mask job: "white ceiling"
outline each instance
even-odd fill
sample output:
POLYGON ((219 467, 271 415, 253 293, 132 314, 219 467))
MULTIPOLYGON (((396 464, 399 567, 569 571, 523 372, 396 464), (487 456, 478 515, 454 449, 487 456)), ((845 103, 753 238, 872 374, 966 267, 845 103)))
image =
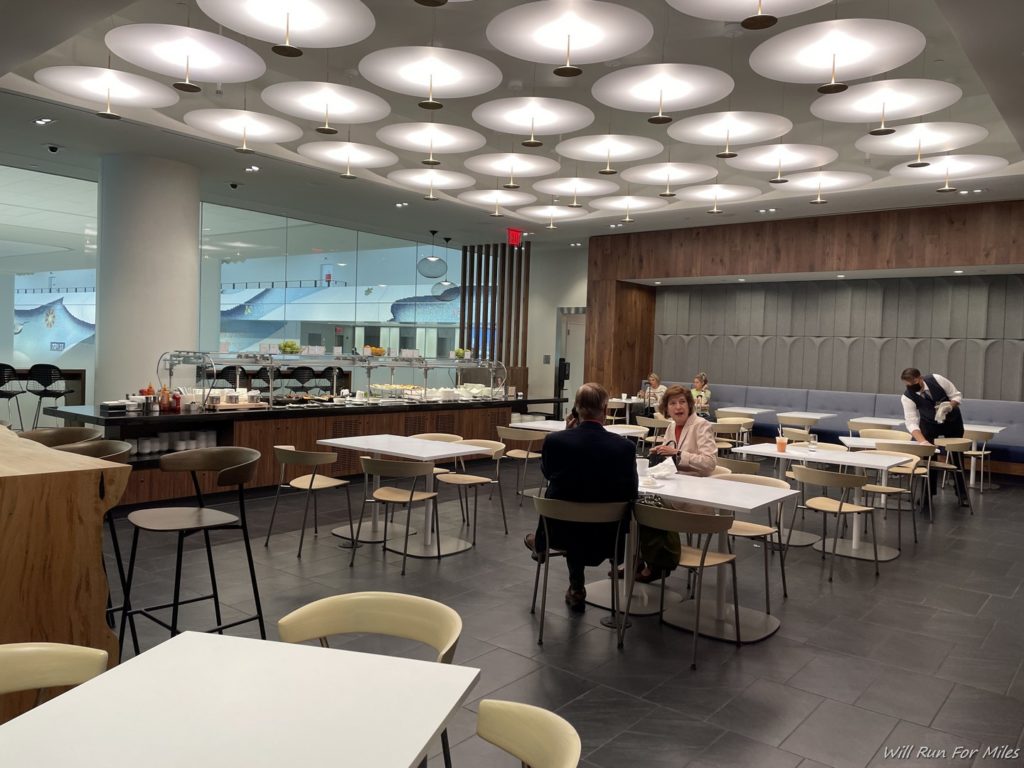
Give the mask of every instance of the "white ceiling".
MULTIPOLYGON (((585 66, 581 78, 553 77, 549 66, 520 61, 492 49, 483 33, 488 21, 509 5, 503 0, 452 3, 434 11, 407 0, 374 0, 368 3, 377 18, 377 29, 366 41, 330 52, 330 80, 374 91, 392 104, 392 114, 382 122, 353 126, 352 140, 376 144, 376 130, 389 123, 429 120, 432 114, 416 107, 418 98, 391 93, 373 86, 358 74, 357 63, 368 53, 391 45, 427 45, 436 22, 435 44, 469 51, 491 59, 505 75, 497 89, 477 97, 447 100, 434 119, 471 127, 485 135, 488 144, 476 153, 514 151, 551 155, 560 137, 545 137, 545 146, 530 151, 519 146, 520 137, 492 132, 471 121, 472 109, 485 101, 530 93, 574 100, 591 107, 598 119, 580 134, 614 132, 652 137, 671 148, 672 160, 720 164, 721 182, 755 185, 766 193, 760 199, 726 206, 723 216, 707 217, 704 205, 678 203, 660 211, 635 215, 636 223, 616 227, 621 214, 600 211, 552 230, 511 215, 501 220, 440 193, 441 202, 422 201, 422 193, 394 187, 382 177, 399 167, 420 168, 420 153, 397 151, 402 162, 377 174, 360 171, 361 180, 343 181, 333 171, 317 168, 294 151, 297 144, 322 138, 306 123, 302 140, 246 157, 232 152, 230 144, 197 134, 181 120, 185 112, 199 107, 247 107, 270 113, 257 96, 266 85, 287 80, 322 80, 328 70, 325 51, 311 50, 297 60, 274 56, 264 42, 248 41, 271 67, 259 81, 184 97, 177 106, 163 110, 124 110, 126 119, 116 122, 95 119, 92 106, 47 91, 30 79, 38 68, 58 64, 106 65, 103 35, 113 26, 140 21, 186 23, 186 5, 159 0, 144 0, 102 20, 89 22, 73 36, 52 48, 54 31, 37 20, 0 30, 0 51, 17 36, 20 50, 38 52, 0 80, 0 163, 75 177, 38 188, 0 172, 0 240, 19 242, 12 228, 78 234, 77 255, 87 260, 83 232, 95 213, 95 191, 89 192, 89 210, 75 179, 97 179, 99 155, 115 152, 146 153, 194 163, 202 170, 203 200, 425 242, 434 228, 457 244, 503 239, 503 227, 520 225, 534 233, 535 252, 559 253, 590 235, 744 222, 766 218, 758 210, 775 207, 775 219, 883 209, 1024 198, 1024 154, 1000 113, 1020 117, 1022 97, 1016 80, 1020 59, 1019 29, 1024 28, 1024 4, 1016 0, 847 0, 783 20, 772 31, 748 32, 735 25, 700 20, 678 13, 663 0, 629 0, 624 3, 646 15, 656 27, 655 37, 644 49, 621 60, 585 66), (935 194, 935 183, 913 184, 887 176, 888 169, 909 157, 866 157, 852 146, 867 127, 818 121, 808 109, 818 95, 813 86, 777 83, 754 74, 746 63, 751 49, 771 35, 811 22, 834 18, 839 17, 891 18, 914 25, 929 41, 922 56, 883 77, 927 77, 952 81, 965 92, 962 101, 926 119, 972 122, 987 127, 989 138, 962 151, 1004 156, 1012 166, 998 175, 960 185, 985 191, 964 196, 935 194), (716 148, 681 144, 668 139, 665 126, 649 125, 644 114, 609 109, 592 98, 589 87, 601 76, 621 67, 661 61, 663 48, 666 60, 709 65, 730 73, 737 82, 733 94, 718 103, 674 117, 732 108, 786 114, 796 126, 782 141, 829 144, 841 155, 828 169, 865 171, 877 179, 866 188, 828 195, 828 206, 808 206, 810 196, 770 185, 761 175, 736 171, 713 157, 716 148), (58 120, 42 129, 31 122, 42 114, 58 120), (252 161, 263 169, 257 175, 241 170, 252 161), (993 66, 1013 54, 1015 67, 993 66), (976 30, 1000 30, 981 39, 976 30), (53 155, 45 147, 52 143, 62 148, 53 155)), ((234 233, 280 228, 280 217, 227 211, 204 235, 227 237, 234 233)), ((214 31, 218 28, 192 4, 191 25, 214 31)), ((444 156, 442 169, 461 171, 467 155, 444 156)), ((55 17, 75 0, 47 3, 55 17)), ((481 189, 493 188, 496 180, 472 173, 481 189)), ((579 163, 579 175, 595 175, 600 165, 579 163)), ((66 248, 68 243, 26 237, 24 241, 66 248)), ((326 231, 309 230, 311 242, 330 240, 326 231)), ((563 159, 561 175, 573 175, 577 164, 563 159)), ((168 81, 120 61, 115 66, 168 81)), ((632 194, 656 194, 660 189, 631 187, 632 194)))

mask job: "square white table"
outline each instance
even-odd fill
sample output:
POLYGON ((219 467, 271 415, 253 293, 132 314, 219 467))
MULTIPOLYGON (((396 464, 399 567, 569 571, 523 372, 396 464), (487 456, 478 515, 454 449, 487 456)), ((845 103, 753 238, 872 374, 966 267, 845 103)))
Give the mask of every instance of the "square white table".
POLYGON ((725 416, 751 417, 755 417, 759 414, 772 413, 775 411, 767 409, 748 407, 734 407, 729 406, 716 409, 716 416, 720 417, 725 416))
POLYGON ((625 407, 625 423, 628 425, 630 421, 631 410, 631 406, 639 404, 645 404, 648 402, 644 398, 633 396, 623 398, 609 398, 609 405, 616 403, 622 403, 625 407))
POLYGON ((479 677, 480 670, 453 665, 221 635, 185 632, 1 726, 0 731, 0 764, 38 768, 182 768, 186 766, 218 766, 224 768, 279 768, 293 765, 308 768, 411 768, 420 765, 429 745, 468 696, 479 677))
POLYGON ((831 417, 837 415, 832 413, 808 412, 793 411, 791 412, 780 412, 776 414, 777 419, 787 417, 811 420, 813 419, 815 424, 822 419, 831 417))
POLYGON ((886 428, 903 427, 905 423, 904 419, 883 417, 854 417, 849 421, 855 421, 869 426, 869 428, 886 428))
MULTIPOLYGON (((382 434, 364 436, 321 439, 316 444, 338 449, 347 449, 371 454, 375 458, 390 456, 428 462, 452 458, 481 455, 481 447, 464 445, 456 442, 443 442, 395 435, 382 434)), ((431 518, 434 501, 429 499, 425 504, 423 535, 410 542, 408 556, 420 558, 433 558, 438 556, 431 529, 431 518)), ((456 537, 443 535, 438 531, 442 556, 458 553, 472 547, 472 542, 456 537)), ((383 541, 383 530, 379 525, 378 504, 372 504, 371 531, 359 541, 374 543, 383 541)), ((432 492, 436 489, 433 474, 427 476, 425 491, 432 492)), ((347 539, 348 526, 342 526, 331 532, 336 536, 347 539)), ((394 525, 393 538, 405 537, 405 526, 394 525)))
MULTIPOLYGON (((1005 426, 970 424, 964 423, 965 430, 976 431, 986 435, 985 440, 990 440, 1006 428, 1005 426)), ((975 481, 976 479, 977 459, 971 456, 970 463, 970 470, 969 483, 970 487, 976 487, 975 481)), ((971 448, 972 452, 978 450, 977 441, 972 439, 971 448)), ((998 490, 998 486, 993 485, 990 490, 998 490)), ((980 483, 984 483, 984 478, 982 478, 980 483)))
MULTIPOLYGON (((514 428, 531 429, 546 432, 557 432, 566 430, 566 422, 559 420, 541 420, 543 421, 519 422, 513 423, 508 426, 514 428)), ((645 427, 626 424, 604 424, 606 431, 624 436, 641 438, 647 435, 649 430, 645 427)))
MULTIPOLYGON (((780 459, 779 477, 784 479, 786 468, 790 462, 797 461, 877 470, 881 472, 881 485, 888 485, 888 472, 891 468, 911 461, 912 457, 889 456, 848 451, 811 450, 802 447, 788 446, 786 451, 780 452, 773 443, 763 443, 734 449, 735 453, 780 459)), ((852 539, 839 539, 836 545, 836 553, 842 556, 866 560, 875 560, 872 549, 862 545, 861 536, 860 515, 855 513, 851 522, 852 539)), ((882 562, 896 559, 900 555, 899 549, 877 544, 878 560, 882 562)), ((814 549, 821 551, 826 542, 820 540, 812 545, 814 549)))

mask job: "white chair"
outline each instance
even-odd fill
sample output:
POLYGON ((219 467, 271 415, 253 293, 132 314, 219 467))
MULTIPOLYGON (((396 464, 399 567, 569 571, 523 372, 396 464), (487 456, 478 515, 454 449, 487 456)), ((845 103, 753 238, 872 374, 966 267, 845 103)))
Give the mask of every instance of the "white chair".
POLYGON ((637 416, 636 421, 637 425, 649 429, 649 434, 645 437, 641 439, 644 447, 643 454, 648 455, 651 447, 658 444, 662 441, 665 432, 673 422, 662 418, 654 417, 637 416))
POLYGON ((625 414, 627 406, 623 400, 619 399, 609 399, 607 409, 605 423, 613 424, 622 421, 628 421, 625 414))
MULTIPOLYGON (((386 592, 357 592, 324 598, 300 607, 278 620, 278 630, 282 642, 297 643, 317 640, 323 648, 329 647, 328 638, 332 636, 359 633, 383 635, 416 641, 432 647, 437 653, 437 663, 451 663, 462 631, 462 619, 455 610, 439 602, 418 596, 386 592)), ((443 757, 446 768, 452 768, 447 728, 441 734, 443 757)))
POLYGON ((27 642, 0 645, 0 695, 31 690, 38 690, 36 705, 43 701, 43 692, 50 688, 78 685, 104 672, 107 668, 108 654, 105 650, 66 644, 41 642, 27 642))
POLYGON ((515 702, 484 699, 479 702, 477 726, 477 735, 508 753, 530 768, 577 768, 580 759, 582 747, 579 735, 570 723, 552 712, 535 706, 515 702))

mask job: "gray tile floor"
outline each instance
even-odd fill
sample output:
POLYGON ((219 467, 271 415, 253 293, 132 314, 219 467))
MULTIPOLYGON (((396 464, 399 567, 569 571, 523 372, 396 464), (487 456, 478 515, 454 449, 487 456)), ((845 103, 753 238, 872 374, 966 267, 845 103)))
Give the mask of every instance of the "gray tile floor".
MULTIPOLYGON (((566 578, 560 561, 553 564, 545 645, 536 645, 537 617, 528 611, 535 567, 520 540, 537 518, 506 489, 510 535, 503 535, 498 507, 482 498, 477 549, 442 560, 410 560, 407 575, 400 576, 400 557, 366 545, 358 551, 354 569, 330 529, 348 521, 342 494, 322 494, 320 537, 307 536, 302 560, 296 558, 302 496, 290 495, 282 507, 268 549, 263 545, 272 499, 255 497, 248 506, 254 551, 269 636, 276 639, 275 620, 302 604, 328 595, 359 590, 395 590, 435 598, 457 609, 465 623, 455 662, 482 669, 480 681, 449 727, 455 766, 478 768, 519 764, 474 736, 476 701, 488 696, 542 705, 563 714, 582 735, 585 766, 671 768, 929 766, 1007 766, 1024 764, 1024 518, 1021 514, 1024 485, 1005 478, 1001 490, 975 496, 976 515, 956 506, 950 491, 940 494, 933 526, 919 518, 920 541, 915 546, 905 525, 903 556, 883 565, 877 581, 870 563, 840 559, 833 584, 817 551, 793 549, 788 560, 789 598, 785 601, 774 569, 771 604, 783 623, 778 634, 761 643, 742 647, 702 639, 697 671, 689 670, 690 635, 647 617, 634 618, 623 650, 617 649, 613 633, 599 624, 606 613, 591 607, 582 615, 571 615, 562 601, 566 578), (908 758, 893 758, 884 749, 913 745, 908 758), (1001 759, 984 749, 1009 746, 1001 759)), ((174 559, 174 536, 143 535, 133 596, 136 604, 170 599, 174 559)), ((216 535, 215 549, 225 620, 251 611, 251 596, 238 534, 216 535)), ((740 543, 740 602, 751 607, 763 606, 762 552, 740 543)), ((359 635, 339 642, 348 649, 430 658, 430 651, 405 641, 359 635)), ((198 538, 186 550, 184 584, 187 595, 202 594, 210 580, 198 538)), ((202 602, 183 609, 182 627, 200 629, 213 623, 212 606, 202 602)), ((445 492, 442 528, 454 534, 461 518, 450 492, 445 492)), ((165 630, 140 619, 143 650, 167 639, 165 630)), ((895 544, 895 517, 878 526, 885 543, 895 544)), ((127 557, 130 527, 119 519, 120 538, 127 557)), ((804 527, 820 531, 820 521, 809 513, 804 527)), ((255 623, 232 632, 257 637, 255 623)), ((441 765, 436 746, 430 765, 441 765)), ((603 578, 605 569, 593 569, 593 579, 603 578)))

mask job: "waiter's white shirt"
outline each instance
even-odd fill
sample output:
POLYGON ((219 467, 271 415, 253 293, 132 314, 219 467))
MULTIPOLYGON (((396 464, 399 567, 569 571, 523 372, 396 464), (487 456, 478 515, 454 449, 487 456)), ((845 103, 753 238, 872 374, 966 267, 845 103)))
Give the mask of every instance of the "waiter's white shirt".
MULTIPOLYGON (((906 430, 912 434, 920 428, 920 415, 916 404, 904 394, 901 398, 901 402, 904 412, 906 430)), ((942 388, 951 402, 959 404, 962 399, 962 393, 958 391, 950 380, 938 374, 931 374, 942 388)), ((921 395, 929 399, 933 398, 927 384, 921 395)))

